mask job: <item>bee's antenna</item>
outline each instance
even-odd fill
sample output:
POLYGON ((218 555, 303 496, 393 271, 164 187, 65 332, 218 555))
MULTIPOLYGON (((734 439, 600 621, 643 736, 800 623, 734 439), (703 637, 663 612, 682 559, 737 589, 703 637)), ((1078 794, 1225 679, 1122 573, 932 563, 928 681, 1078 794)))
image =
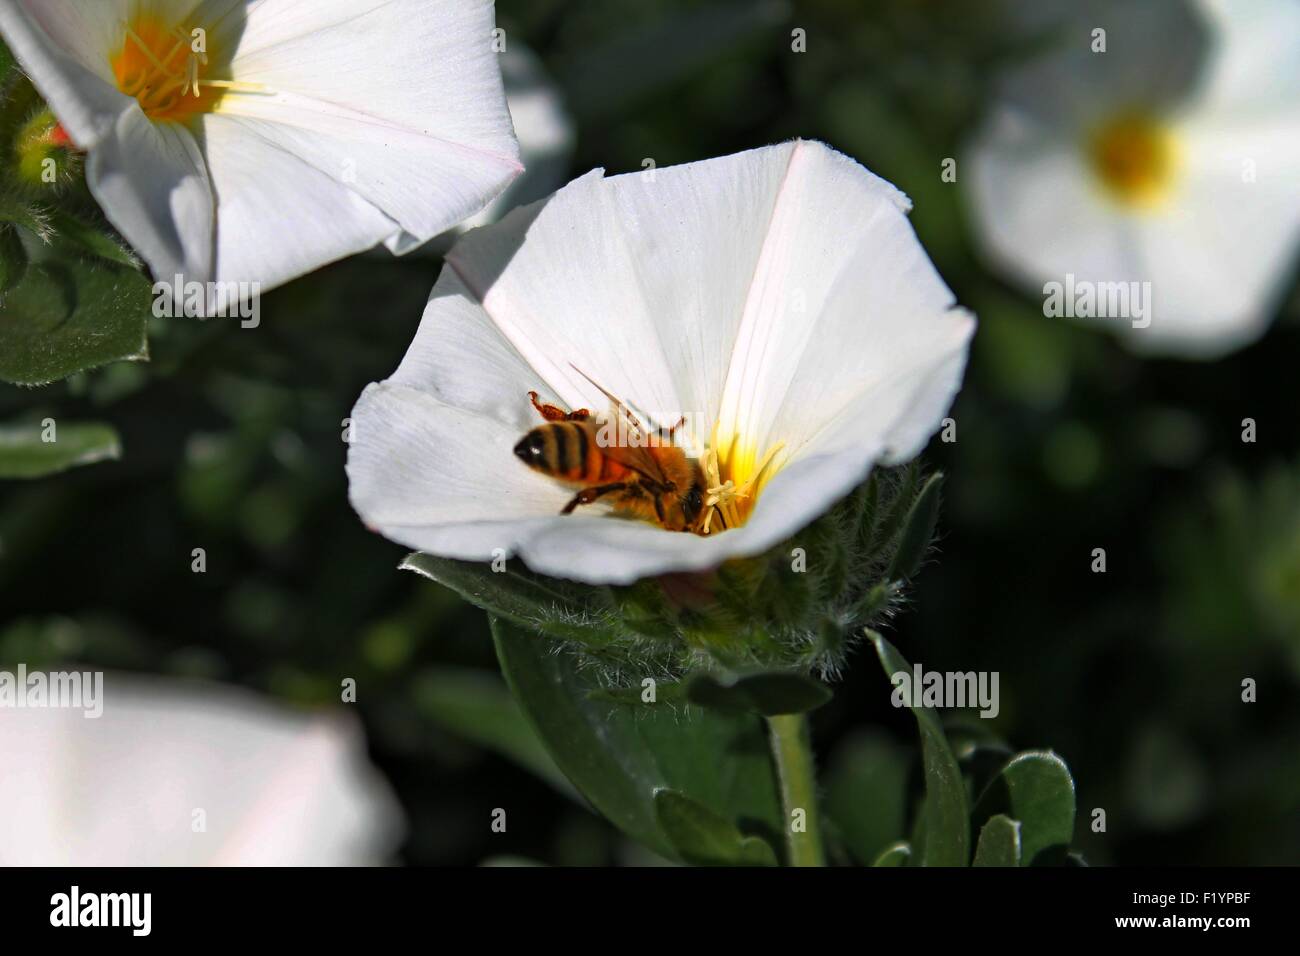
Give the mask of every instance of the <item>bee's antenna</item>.
POLYGON ((579 374, 611 401, 616 408, 630 419, 638 428, 644 431, 644 426, 639 419, 625 403, 572 363, 569 363, 571 368, 579 374))

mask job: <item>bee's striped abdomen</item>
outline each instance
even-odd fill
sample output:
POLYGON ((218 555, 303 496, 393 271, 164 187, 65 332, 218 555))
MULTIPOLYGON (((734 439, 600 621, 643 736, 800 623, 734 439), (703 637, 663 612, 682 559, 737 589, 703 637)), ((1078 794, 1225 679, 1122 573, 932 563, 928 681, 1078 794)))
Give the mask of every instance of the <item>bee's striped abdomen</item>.
POLYGON ((583 422, 565 421, 545 424, 533 429, 516 445, 515 454, 532 468, 559 479, 580 484, 599 484, 622 480, 628 475, 628 469, 602 452, 595 441, 595 431, 583 422))

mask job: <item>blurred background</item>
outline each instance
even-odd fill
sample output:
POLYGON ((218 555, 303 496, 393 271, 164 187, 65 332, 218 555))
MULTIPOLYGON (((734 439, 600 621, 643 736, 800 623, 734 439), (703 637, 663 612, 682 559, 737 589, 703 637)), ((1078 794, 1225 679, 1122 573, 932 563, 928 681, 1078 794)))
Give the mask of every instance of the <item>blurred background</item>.
MULTIPOLYGON (((931 670, 997 670, 1002 676, 997 733, 1018 748, 1053 747, 1070 763, 1079 791, 1078 847, 1092 864, 1280 864, 1300 861, 1300 434, 1295 368, 1300 352, 1300 295, 1292 283, 1264 340, 1216 362, 1141 359, 1103 331, 1043 316, 1041 303, 985 268, 963 182, 945 183, 938 174, 984 117, 998 72, 1050 45, 1060 4, 926 0, 747 2, 499 0, 497 17, 511 47, 530 48, 529 96, 548 74, 572 133, 549 137, 545 178, 526 187, 540 194, 597 165, 614 174, 719 156, 797 136, 825 140, 899 186, 914 199, 913 223, 943 277, 981 322, 957 407, 958 441, 931 443, 924 460, 949 476, 937 550, 888 636, 907 656, 931 670), (1241 679, 1258 681, 1258 702, 1242 704, 1241 679), (1090 832, 1091 809, 1106 809, 1106 833, 1090 832), (1107 572, 1092 573, 1093 548, 1106 549, 1107 572), (1242 419, 1256 420, 1257 441, 1242 442, 1242 419), (806 53, 792 51, 792 30, 806 30, 806 53)), ((405 551, 365 531, 346 502, 344 423, 361 388, 394 370, 415 329, 441 263, 435 251, 401 259, 367 256, 338 264, 266 296, 260 328, 160 319, 152 331, 152 363, 110 367, 40 391, 0 388, 0 420, 107 420, 122 434, 123 459, 35 482, 0 482, 0 660, 198 676, 244 685, 296 705, 338 705, 340 680, 352 676, 373 759, 393 785, 411 826, 399 859, 409 864, 475 864, 504 855, 555 864, 637 864, 651 859, 552 783, 511 729, 518 718, 498 676, 484 615, 434 584, 395 569, 405 551), (491 833, 488 813, 509 800, 509 832, 491 833), (192 549, 206 549, 207 573, 191 572, 192 549)), ((845 801, 858 755, 915 751, 912 717, 889 706, 889 683, 864 654, 813 724, 830 798, 845 801)))

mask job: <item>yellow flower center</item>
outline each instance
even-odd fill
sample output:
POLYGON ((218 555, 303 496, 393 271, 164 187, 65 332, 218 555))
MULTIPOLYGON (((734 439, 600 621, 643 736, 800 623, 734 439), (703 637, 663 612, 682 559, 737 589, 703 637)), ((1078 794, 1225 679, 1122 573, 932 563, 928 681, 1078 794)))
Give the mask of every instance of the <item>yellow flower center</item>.
POLYGON ((1140 113, 1124 113, 1101 125, 1092 135, 1088 144, 1089 157, 1093 171, 1108 194, 1123 205, 1133 207, 1147 207, 1157 204, 1167 196, 1176 175, 1177 153, 1175 140, 1169 129, 1153 118, 1140 113))
POLYGON ((123 26, 122 46, 110 57, 110 65, 119 91, 136 99, 147 116, 153 121, 184 123, 197 116, 215 111, 225 95, 234 92, 264 92, 260 85, 235 82, 219 75, 222 61, 209 46, 210 34, 206 28, 171 25, 151 14, 142 14, 123 26))
POLYGON ((753 448, 740 442, 739 436, 733 436, 730 441, 720 441, 717 427, 701 459, 706 479, 705 520, 701 530, 705 534, 742 526, 752 511, 761 489, 779 469, 775 462, 784 445, 780 443, 770 446, 760 459, 753 448))

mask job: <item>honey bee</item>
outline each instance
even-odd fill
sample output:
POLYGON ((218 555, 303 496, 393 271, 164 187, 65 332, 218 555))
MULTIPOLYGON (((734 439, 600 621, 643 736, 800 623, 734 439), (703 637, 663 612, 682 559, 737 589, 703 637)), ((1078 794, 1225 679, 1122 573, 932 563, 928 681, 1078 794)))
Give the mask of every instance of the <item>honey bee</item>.
POLYGON ((579 489, 560 513, 571 514, 576 508, 605 498, 617 512, 656 523, 667 530, 702 534, 705 521, 706 478, 701 464, 672 442, 674 434, 686 422, 684 417, 670 428, 657 428, 649 432, 625 404, 596 384, 611 401, 614 415, 624 428, 617 430, 585 408, 569 411, 540 401, 536 391, 528 392, 531 403, 545 421, 519 440, 513 451, 528 467, 579 489), (610 435, 627 435, 627 442, 610 441, 610 435))

